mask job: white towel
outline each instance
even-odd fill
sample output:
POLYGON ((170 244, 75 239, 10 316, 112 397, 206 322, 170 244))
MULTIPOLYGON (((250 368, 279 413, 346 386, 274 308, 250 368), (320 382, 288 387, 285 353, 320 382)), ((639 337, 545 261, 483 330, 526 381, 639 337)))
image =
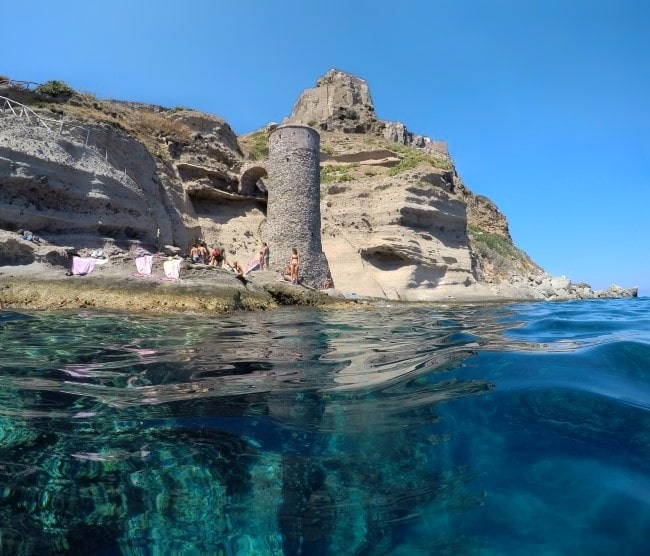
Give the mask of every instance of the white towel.
POLYGON ((146 255, 144 256, 140 256, 135 258, 136 266, 138 273, 142 275, 151 275, 152 271, 152 265, 153 255, 146 255))
POLYGON ((163 264, 164 271, 167 278, 174 279, 178 279, 180 275, 180 265, 181 261, 178 259, 173 259, 171 260, 166 260, 163 264))

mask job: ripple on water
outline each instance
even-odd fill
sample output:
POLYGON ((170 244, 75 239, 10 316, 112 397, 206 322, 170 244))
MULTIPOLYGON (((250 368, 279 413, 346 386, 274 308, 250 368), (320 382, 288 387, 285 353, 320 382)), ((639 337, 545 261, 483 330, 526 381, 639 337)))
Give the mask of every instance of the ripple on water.
POLYGON ((437 553, 613 553, 623 541, 629 554, 642 554, 646 546, 637 533, 649 529, 650 426, 647 371, 650 359, 647 301, 608 302, 417 308, 397 306, 350 312, 325 312, 299 309, 227 316, 171 315, 163 319, 139 315, 79 313, 0 314, 0 500, 0 550, 20 554, 76 551, 81 545, 89 553, 201 552, 230 554, 437 553))

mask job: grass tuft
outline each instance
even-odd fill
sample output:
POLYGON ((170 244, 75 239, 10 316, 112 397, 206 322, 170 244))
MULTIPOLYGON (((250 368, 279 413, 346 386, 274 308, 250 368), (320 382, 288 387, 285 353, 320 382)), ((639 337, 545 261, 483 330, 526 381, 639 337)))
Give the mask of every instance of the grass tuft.
POLYGON ((321 167, 320 175, 321 183, 336 183, 353 181, 354 177, 349 172, 349 167, 345 167, 330 165, 326 165, 321 167))
POLYGON ((415 168, 419 165, 424 162, 428 163, 434 167, 439 169, 446 170, 452 169, 452 165, 449 160, 416 148, 397 145, 391 148, 399 153, 401 160, 397 165, 389 169, 387 173, 390 177, 415 168))
POLYGON ((250 149, 250 155, 253 159, 257 161, 267 159, 269 154, 268 141, 268 136, 266 132, 262 131, 258 131, 250 135, 249 138, 251 142, 250 149))

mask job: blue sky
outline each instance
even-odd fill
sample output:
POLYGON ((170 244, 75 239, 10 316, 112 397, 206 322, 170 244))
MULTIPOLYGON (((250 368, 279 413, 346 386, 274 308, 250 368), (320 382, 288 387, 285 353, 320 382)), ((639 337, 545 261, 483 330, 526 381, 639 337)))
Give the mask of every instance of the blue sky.
POLYGON ((642 296, 650 293, 650 3, 644 0, 538 0, 318 1, 200 0, 144 2, 116 0, 103 3, 62 0, 55 2, 27 0, 2 6, 0 73, 15 79, 42 82, 52 79, 64 80, 74 88, 104 98, 149 102, 169 107, 184 106, 223 116, 237 133, 245 133, 288 115, 300 92, 333 66, 367 80, 379 118, 404 122, 411 131, 447 141, 458 171, 471 191, 489 197, 507 217, 514 241, 548 272, 603 288, 614 282, 623 286, 640 285, 642 296))

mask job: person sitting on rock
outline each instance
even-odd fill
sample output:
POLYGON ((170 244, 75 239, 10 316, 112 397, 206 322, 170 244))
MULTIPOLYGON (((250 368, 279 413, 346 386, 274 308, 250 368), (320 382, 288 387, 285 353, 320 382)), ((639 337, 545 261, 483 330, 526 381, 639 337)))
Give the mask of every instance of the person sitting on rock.
POLYGON ((234 261, 233 265, 228 264, 229 267, 235 272, 236 272, 238 276, 243 276, 244 274, 244 270, 238 262, 239 261, 234 261))
POLYGON ((291 266, 289 265, 283 270, 285 271, 280 272, 279 276, 277 277, 276 281, 286 281, 291 279, 291 266))

